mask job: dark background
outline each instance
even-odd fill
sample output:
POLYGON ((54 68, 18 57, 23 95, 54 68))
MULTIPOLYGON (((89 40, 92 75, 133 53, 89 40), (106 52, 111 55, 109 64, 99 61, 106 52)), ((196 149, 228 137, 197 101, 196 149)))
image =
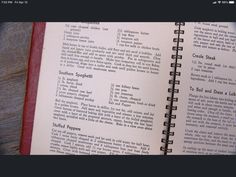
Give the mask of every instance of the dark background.
MULTIPOLYGON (((167 21, 171 22, 176 21, 236 21, 236 0, 235 0, 235 4, 227 4, 223 3, 217 4, 213 4, 214 0, 27 0, 28 4, 1 4, 0 0, 0 21, 19 21, 17 22, 26 21, 74 21, 140 21, 167 21)), ((228 2, 228 0, 218 1, 221 2, 228 2)))

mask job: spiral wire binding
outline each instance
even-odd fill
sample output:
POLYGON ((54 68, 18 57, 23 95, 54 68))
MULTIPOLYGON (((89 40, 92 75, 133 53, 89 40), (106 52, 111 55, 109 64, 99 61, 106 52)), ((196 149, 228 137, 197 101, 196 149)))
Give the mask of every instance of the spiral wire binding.
POLYGON ((170 97, 167 97, 167 101, 170 103, 166 106, 167 112, 164 116, 166 120, 165 120, 163 125, 167 128, 161 132, 164 136, 165 137, 161 139, 162 144, 164 145, 160 147, 160 150, 164 152, 164 155, 168 155, 166 154, 172 152, 172 149, 168 147, 170 146, 169 145, 173 144, 173 140, 170 139, 171 136, 174 136, 174 132, 170 130, 172 129, 171 128, 175 127, 175 123, 171 123, 172 119, 176 119, 176 115, 174 113, 173 115, 173 110, 177 110, 177 106, 173 106, 174 102, 178 102, 178 98, 174 96, 176 95, 175 94, 179 93, 179 89, 176 89, 175 86, 180 84, 180 81, 176 79, 176 77, 181 75, 181 73, 176 69, 182 67, 181 63, 177 62, 182 59, 182 55, 179 55, 179 51, 183 51, 183 47, 179 44, 184 42, 184 38, 180 38, 180 35, 184 34, 184 30, 181 29, 181 26, 185 26, 185 22, 176 22, 174 26, 178 26, 178 30, 174 30, 174 34, 177 34, 177 38, 172 39, 174 40, 172 41, 176 43, 176 45, 172 47, 172 50, 175 51, 175 55, 170 56, 172 57, 170 58, 174 60, 174 63, 171 63, 170 68, 171 66, 174 70, 170 72, 170 76, 172 76, 171 80, 169 80, 169 84, 171 85, 171 88, 168 88, 168 92, 171 93, 170 97))

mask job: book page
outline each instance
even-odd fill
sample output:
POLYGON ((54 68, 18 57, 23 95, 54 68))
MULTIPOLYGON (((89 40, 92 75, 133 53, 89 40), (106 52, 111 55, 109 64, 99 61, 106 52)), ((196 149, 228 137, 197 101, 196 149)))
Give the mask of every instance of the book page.
POLYGON ((173 154, 236 154, 236 23, 186 23, 186 26, 183 27, 185 34, 181 35, 184 39, 183 50, 183 59, 179 61, 182 65, 181 70, 180 68, 181 76, 177 78, 180 80, 180 85, 176 87, 179 89, 179 93, 176 95, 179 99, 177 105, 177 111, 173 112, 176 114, 175 127, 171 129, 176 134, 170 139, 174 139, 174 144, 169 146, 173 149, 173 154))
POLYGON ((175 23, 47 23, 46 28, 39 82, 31 150, 31 154, 144 154, 161 154, 160 150, 166 101, 169 76, 171 51, 175 23))

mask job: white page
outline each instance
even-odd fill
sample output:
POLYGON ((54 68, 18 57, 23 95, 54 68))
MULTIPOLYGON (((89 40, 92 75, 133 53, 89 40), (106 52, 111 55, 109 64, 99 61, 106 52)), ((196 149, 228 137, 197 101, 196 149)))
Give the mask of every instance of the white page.
POLYGON ((174 23, 47 23, 46 28, 39 82, 33 133, 31 150, 31 154, 161 154, 160 150, 167 93, 168 84, 173 41, 173 30, 176 28, 174 23), (152 69, 147 64, 153 64, 152 69), (109 115, 104 115, 107 110, 109 115), (111 87, 113 87, 113 93, 111 93, 111 87), (68 91, 70 86, 72 91, 68 91), (123 117, 119 115, 121 113, 123 117))
POLYGON ((183 28, 185 32, 181 37, 185 39, 183 46, 184 48, 182 53, 183 59, 179 61, 182 65, 181 69, 179 69, 181 76, 177 78, 180 80, 180 85, 176 87, 179 89, 179 94, 176 95, 179 100, 176 104, 178 110, 173 113, 177 116, 175 121, 176 127, 170 130, 175 132, 175 135, 169 139, 174 139, 174 144, 169 147, 173 149, 173 154, 236 154, 236 97, 235 93, 236 83, 236 27, 235 23, 187 23, 183 28))

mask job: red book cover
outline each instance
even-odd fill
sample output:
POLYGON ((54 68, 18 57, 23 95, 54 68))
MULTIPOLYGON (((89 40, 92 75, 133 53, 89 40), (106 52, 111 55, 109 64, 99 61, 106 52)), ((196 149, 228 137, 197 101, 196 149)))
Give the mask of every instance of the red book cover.
POLYGON ((28 70, 26 88, 25 99, 23 113, 22 129, 20 147, 20 153, 23 155, 29 155, 30 153, 32 134, 34 118, 35 108, 36 103, 37 91, 39 76, 41 61, 42 52, 44 37, 44 35, 46 23, 40 22, 36 22, 38 23, 33 23, 33 27, 30 52, 28 64, 28 70))

